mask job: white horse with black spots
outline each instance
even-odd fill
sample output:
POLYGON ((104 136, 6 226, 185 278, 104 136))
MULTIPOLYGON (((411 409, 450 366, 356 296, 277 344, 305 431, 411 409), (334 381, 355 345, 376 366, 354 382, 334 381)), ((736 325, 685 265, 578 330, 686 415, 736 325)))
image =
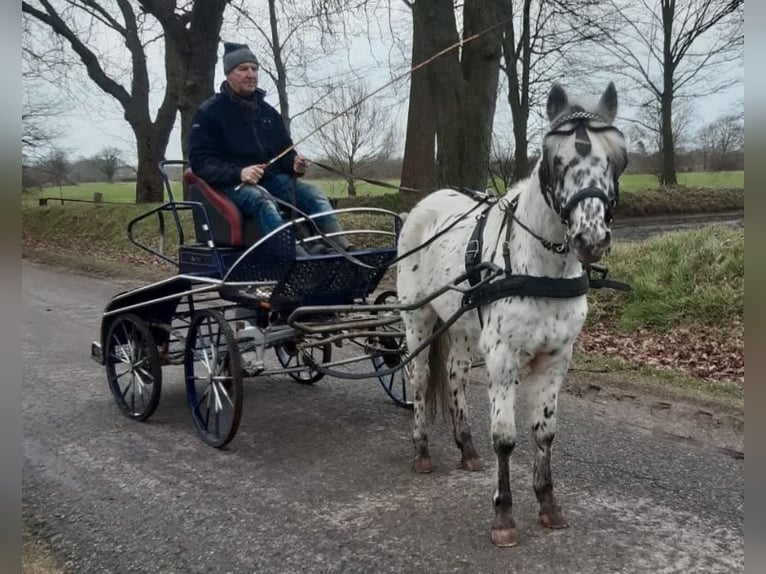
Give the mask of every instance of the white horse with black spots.
MULTIPOLYGON (((465 393, 472 361, 483 356, 489 376, 488 390, 491 407, 491 439, 497 463, 497 488, 493 497, 495 515, 490 538, 497 546, 514 546, 517 540, 509 478, 509 462, 517 440, 515 405, 518 385, 528 386, 532 400, 532 434, 536 445, 532 484, 540 506, 540 521, 548 528, 563 528, 569 525, 554 495, 551 471, 551 447, 557 428, 557 402, 576 339, 588 313, 586 297, 581 289, 575 295, 533 296, 497 296, 461 316, 422 353, 413 358, 411 378, 414 392, 414 469, 420 473, 432 471, 426 428, 428 405, 432 414, 438 401, 451 413, 455 440, 462 453, 461 466, 467 470, 479 470, 484 466, 473 445, 465 393)), ((550 130, 544 138, 541 157, 531 177, 516 184, 486 212, 479 261, 494 263, 508 277, 522 275, 534 282, 547 281, 546 287, 584 279, 584 266, 599 261, 610 249, 612 211, 618 200, 617 180, 628 162, 623 134, 612 125, 617 112, 617 92, 611 82, 594 108, 571 104, 563 88, 555 84, 548 95, 547 108, 550 130)), ((476 237, 476 200, 454 189, 441 189, 425 197, 409 214, 399 236, 399 253, 416 252, 398 263, 397 289, 401 304, 410 305, 443 287, 464 272, 466 245, 476 237)), ((451 289, 425 305, 403 313, 408 349, 414 350, 464 306, 464 294, 451 289)))

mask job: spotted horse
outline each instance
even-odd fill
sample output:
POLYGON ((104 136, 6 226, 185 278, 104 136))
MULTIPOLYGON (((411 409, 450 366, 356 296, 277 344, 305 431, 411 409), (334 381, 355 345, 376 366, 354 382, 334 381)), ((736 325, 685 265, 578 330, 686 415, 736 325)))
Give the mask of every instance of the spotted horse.
POLYGON ((565 90, 556 83, 548 94, 546 110, 550 124, 533 175, 511 187, 503 197, 475 211, 476 198, 455 189, 439 189, 422 200, 409 214, 399 236, 398 253, 415 252, 397 262, 397 289, 401 305, 407 306, 440 289, 459 273, 467 271, 467 280, 421 307, 402 311, 408 349, 414 349, 433 336, 429 350, 413 357, 411 382, 414 390, 414 470, 420 473, 432 472, 426 427, 438 404, 451 414, 456 442, 462 453, 461 464, 465 470, 480 470, 484 466, 473 444, 465 393, 472 361, 484 360, 489 377, 488 390, 491 413, 491 438, 497 464, 497 486, 493 496, 495 514, 490 536, 496 546, 507 547, 517 544, 517 531, 512 511, 509 465, 517 440, 514 403, 520 386, 530 393, 532 409, 531 424, 535 448, 533 486, 540 508, 540 520, 547 528, 564 528, 569 525, 554 494, 551 467, 551 449, 557 428, 557 405, 561 387, 572 356, 573 346, 587 316, 588 268, 610 251, 612 215, 618 201, 618 178, 628 163, 624 136, 613 124, 619 103, 614 83, 610 83, 595 106, 571 103, 565 90))

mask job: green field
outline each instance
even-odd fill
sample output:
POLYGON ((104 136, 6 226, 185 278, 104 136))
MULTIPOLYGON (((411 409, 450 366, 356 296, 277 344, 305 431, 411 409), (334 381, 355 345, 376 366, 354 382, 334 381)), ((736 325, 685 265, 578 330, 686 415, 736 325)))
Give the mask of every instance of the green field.
MULTIPOLYGON (((37 203, 40 197, 49 197, 58 198, 60 194, 66 199, 92 200, 95 192, 102 193, 104 202, 133 202, 135 198, 135 183, 84 183, 79 185, 63 186, 60 192, 58 187, 52 187, 23 194, 24 203, 37 203)), ((708 188, 712 189, 733 188, 744 189, 744 171, 734 171, 732 172, 694 172, 678 174, 679 184, 693 188, 708 188)), ((621 190, 626 191, 641 191, 658 188, 656 177, 650 174, 628 174, 621 177, 621 190)), ((346 183, 339 180, 315 180, 325 191, 329 197, 346 197, 346 183)), ((375 186, 358 181, 357 190, 359 196, 374 196, 392 193, 391 189, 375 186)), ((181 182, 173 182, 173 189, 177 199, 181 197, 181 182)), ((391 179, 388 183, 397 184, 399 180, 391 179)))
MULTIPOLYGON (((678 172, 677 177, 679 185, 695 188, 711 188, 715 189, 726 188, 744 188, 744 171, 732 171, 728 172, 678 172)), ((629 174, 621 177, 620 182, 621 189, 628 191, 639 191, 658 188, 657 178, 651 174, 629 174)))

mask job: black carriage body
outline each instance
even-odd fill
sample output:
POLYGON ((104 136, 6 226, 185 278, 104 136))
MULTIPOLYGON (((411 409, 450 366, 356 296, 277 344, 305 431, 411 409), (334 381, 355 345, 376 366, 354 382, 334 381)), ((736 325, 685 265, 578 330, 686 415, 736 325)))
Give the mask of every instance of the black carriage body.
POLYGON ((175 316, 180 300, 179 295, 189 290, 191 286, 191 281, 177 276, 167 280, 119 293, 110 300, 104 310, 100 333, 101 349, 105 348, 106 336, 113 321, 118 317, 127 313, 137 316, 151 326, 152 334, 157 343, 161 344, 167 341, 169 336, 167 331, 158 327, 160 325, 170 325, 175 316))

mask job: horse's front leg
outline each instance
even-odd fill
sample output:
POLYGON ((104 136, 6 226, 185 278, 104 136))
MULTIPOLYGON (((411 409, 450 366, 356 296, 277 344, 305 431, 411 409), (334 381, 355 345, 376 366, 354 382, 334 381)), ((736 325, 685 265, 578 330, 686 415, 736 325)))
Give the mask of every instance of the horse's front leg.
POLYGON ((465 394, 465 390, 470 377, 471 360, 473 351, 468 336, 460 335, 451 337, 448 364, 449 392, 449 406, 453 425, 454 439, 461 452, 461 466, 464 470, 473 471, 484 470, 484 465, 473 444, 469 415, 465 394))
POLYGON ((568 523, 554 495, 551 468, 551 459, 552 445, 557 429, 557 405, 561 387, 571 358, 572 351, 571 346, 553 355, 545 355, 532 362, 529 384, 532 401, 532 434, 536 445, 533 475, 533 487, 540 506, 540 519, 543 525, 549 528, 566 528, 568 523))
POLYGON ((515 401, 518 371, 510 365, 511 360, 493 360, 490 354, 487 363, 489 378, 489 395, 491 414, 491 427, 492 441, 497 463, 497 489, 493 497, 495 516, 491 531, 491 537, 494 544, 501 547, 509 547, 517 545, 517 530, 512 514, 512 496, 510 486, 510 458, 516 444, 515 401))

